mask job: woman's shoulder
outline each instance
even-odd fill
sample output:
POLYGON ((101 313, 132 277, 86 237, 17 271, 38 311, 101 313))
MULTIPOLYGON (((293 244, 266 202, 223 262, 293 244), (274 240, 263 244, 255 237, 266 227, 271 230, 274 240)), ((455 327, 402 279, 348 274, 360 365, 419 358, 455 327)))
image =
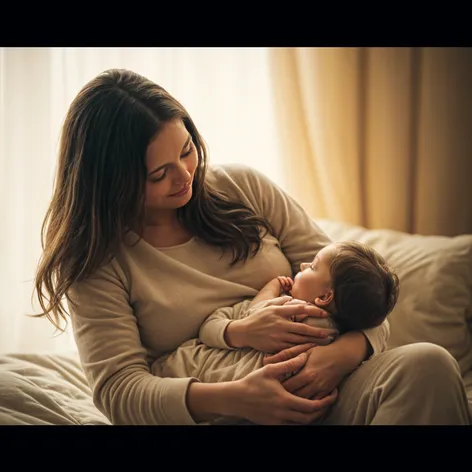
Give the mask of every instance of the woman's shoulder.
POLYGON ((251 189, 254 190, 257 188, 269 186, 273 186, 274 184, 269 178, 260 171, 248 165, 237 163, 226 163, 226 164, 209 165, 207 177, 213 182, 216 187, 227 190, 230 187, 239 188, 244 191, 251 189))
POLYGON ((93 271, 84 278, 79 281, 74 282, 71 287, 71 293, 91 290, 94 291, 100 287, 109 291, 115 291, 128 290, 130 286, 130 271, 124 254, 130 250, 127 244, 123 243, 118 249, 101 261, 93 271))

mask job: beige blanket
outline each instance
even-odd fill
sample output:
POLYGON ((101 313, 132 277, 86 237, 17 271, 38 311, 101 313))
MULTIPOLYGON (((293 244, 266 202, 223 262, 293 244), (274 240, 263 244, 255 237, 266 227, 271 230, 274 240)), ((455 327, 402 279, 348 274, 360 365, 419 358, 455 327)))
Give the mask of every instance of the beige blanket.
POLYGON ((2 354, 0 358, 0 425, 106 425, 110 422, 93 405, 92 396, 77 356, 70 355, 26 354, 2 354))
MULTIPOLYGON (((110 425, 109 421, 97 410, 93 404, 91 392, 87 384, 77 356, 73 355, 43 354, 5 354, 0 356, 0 425, 110 425)), ((469 400, 469 407, 472 415, 472 370, 463 377, 466 387, 469 400)))

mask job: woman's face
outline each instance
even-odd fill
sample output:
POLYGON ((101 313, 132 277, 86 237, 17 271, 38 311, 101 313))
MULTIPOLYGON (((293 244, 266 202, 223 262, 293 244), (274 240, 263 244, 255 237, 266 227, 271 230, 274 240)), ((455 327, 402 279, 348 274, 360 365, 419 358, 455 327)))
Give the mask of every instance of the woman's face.
POLYGON ((146 184, 146 214, 154 215, 181 207, 188 203, 192 195, 192 184, 194 175, 198 162, 197 151, 187 130, 182 121, 176 120, 165 123, 158 135, 148 146, 146 156, 147 179, 146 184))

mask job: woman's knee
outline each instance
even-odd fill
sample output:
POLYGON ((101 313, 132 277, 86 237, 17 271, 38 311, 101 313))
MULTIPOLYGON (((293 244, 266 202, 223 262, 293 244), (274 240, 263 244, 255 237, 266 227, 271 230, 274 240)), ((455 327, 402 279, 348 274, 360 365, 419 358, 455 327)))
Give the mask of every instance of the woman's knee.
POLYGON ((386 351, 366 362, 346 380, 341 387, 338 401, 325 422, 329 424, 468 424, 467 401, 458 363, 447 350, 437 345, 425 342, 406 345, 386 351))
POLYGON ((455 358, 444 348, 436 344, 425 342, 419 342, 392 349, 391 354, 395 356, 393 367, 397 370, 400 375, 408 377, 408 380, 417 383, 424 383, 447 382, 448 378, 452 380, 461 378, 460 368, 455 358))

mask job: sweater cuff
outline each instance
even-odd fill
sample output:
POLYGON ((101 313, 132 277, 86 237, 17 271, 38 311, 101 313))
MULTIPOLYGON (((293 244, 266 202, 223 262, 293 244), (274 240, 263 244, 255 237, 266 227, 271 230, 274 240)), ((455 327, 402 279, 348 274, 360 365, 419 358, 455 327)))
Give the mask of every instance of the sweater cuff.
POLYGON ((173 378, 159 379, 165 383, 160 385, 161 394, 160 397, 161 405, 158 405, 157 409, 163 412, 165 424, 174 425, 195 425, 197 424, 193 419, 188 410, 186 402, 186 398, 189 385, 194 381, 199 381, 198 379, 191 377, 193 378, 173 378))
POLYGON ((372 348, 372 354, 368 359, 387 350, 387 343, 390 333, 390 329, 388 320, 384 320, 384 321, 381 325, 374 328, 368 329, 362 331, 365 336, 370 343, 372 348))

